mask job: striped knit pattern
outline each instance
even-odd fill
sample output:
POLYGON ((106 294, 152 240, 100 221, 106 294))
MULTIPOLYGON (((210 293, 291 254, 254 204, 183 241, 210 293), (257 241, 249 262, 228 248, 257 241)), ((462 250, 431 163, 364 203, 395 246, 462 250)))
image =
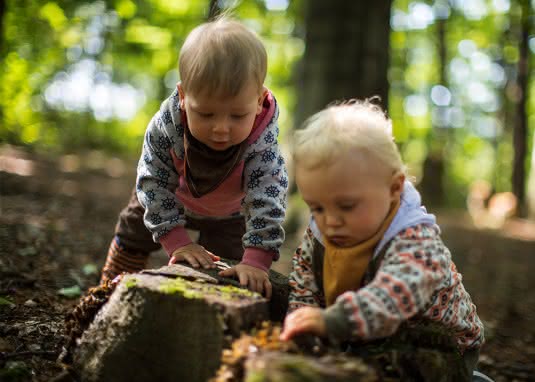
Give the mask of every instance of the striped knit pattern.
POLYGON ((139 272, 146 267, 148 259, 148 253, 130 251, 119 243, 118 237, 115 237, 111 242, 104 267, 102 271, 101 284, 108 280, 112 280, 118 275, 124 272, 131 273, 139 272))
MULTIPOLYGON (((175 249, 183 245, 182 240, 177 239, 176 233, 182 230, 186 223, 186 215, 192 213, 200 217, 207 217, 206 213, 186 207, 177 195, 177 191, 184 190, 184 175, 174 166, 185 159, 184 139, 185 115, 181 109, 178 91, 175 89, 174 93, 163 103, 147 128, 141 157, 138 164, 137 177, 137 194, 139 201, 145 209, 144 222, 148 230, 152 232, 154 241, 162 243, 169 253, 168 248, 175 249), (167 238, 169 246, 161 242, 161 238, 167 238)), ((266 99, 274 108, 274 113, 261 113, 265 119, 259 122, 259 126, 265 126, 262 132, 248 147, 243 155, 244 165, 241 180, 241 191, 238 183, 236 190, 225 196, 219 187, 211 195, 219 198, 224 205, 245 193, 241 201, 241 211, 246 219, 246 232, 242 239, 244 249, 252 248, 275 254, 274 260, 279 257, 279 249, 284 240, 284 230, 282 226, 285 214, 289 181, 285 163, 277 139, 279 132, 278 121, 279 109, 271 92, 266 99)), ((218 216, 219 211, 214 210, 212 216, 226 217, 226 213, 218 216)))
MULTIPOLYGON (((418 225, 400 232, 387 247, 384 257, 374 278, 361 288, 355 291, 347 291, 338 297, 334 304, 343 309, 328 309, 335 315, 331 319, 342 320, 348 329, 343 340, 360 339, 366 340, 390 336, 394 333, 402 322, 416 318, 439 322, 454 331, 461 352, 468 348, 479 348, 484 341, 482 324, 477 314, 476 309, 462 283, 462 277, 458 272, 451 258, 450 252, 440 239, 438 228, 425 225, 418 225)), ((323 293, 317 285, 314 275, 311 255, 316 242, 311 231, 307 230, 302 244, 293 257, 293 268, 289 282, 291 289, 289 299, 289 311, 306 306, 315 306, 324 307, 323 293)))
POLYGON ((326 307, 325 296, 318 286, 314 274, 312 260, 312 254, 314 250, 314 236, 310 228, 307 228, 306 232, 300 246, 296 250, 292 260, 292 271, 289 278, 290 293, 289 302, 289 312, 293 311, 301 307, 309 306, 310 307, 326 307))

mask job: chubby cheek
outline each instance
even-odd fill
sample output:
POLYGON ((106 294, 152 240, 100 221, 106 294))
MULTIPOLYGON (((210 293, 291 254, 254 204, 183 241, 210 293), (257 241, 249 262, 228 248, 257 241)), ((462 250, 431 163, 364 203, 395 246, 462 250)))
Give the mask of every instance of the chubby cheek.
POLYGON ((188 113, 186 117, 187 122, 189 130, 193 132, 196 131, 200 123, 195 116, 191 116, 191 113, 188 113))
POLYGON ((210 130, 203 126, 203 124, 193 119, 194 120, 188 120, 188 127, 192 135, 197 139, 202 141, 202 140, 206 138, 207 132, 210 130))
POLYGON ((351 216, 348 222, 348 226, 350 226, 352 231, 357 235, 362 238, 366 239, 374 234, 379 228, 383 220, 382 215, 382 211, 377 211, 369 210, 364 212, 366 213, 351 216))
POLYGON ((233 130, 233 135, 234 141, 238 141, 235 143, 239 143, 245 140, 251 133, 252 132, 255 119, 253 118, 248 118, 248 120, 243 122, 236 126, 233 130))
POLYGON ((358 236, 366 236, 373 228, 374 222, 368 217, 364 216, 359 218, 353 217, 348 221, 346 220, 348 227, 352 233, 358 236))

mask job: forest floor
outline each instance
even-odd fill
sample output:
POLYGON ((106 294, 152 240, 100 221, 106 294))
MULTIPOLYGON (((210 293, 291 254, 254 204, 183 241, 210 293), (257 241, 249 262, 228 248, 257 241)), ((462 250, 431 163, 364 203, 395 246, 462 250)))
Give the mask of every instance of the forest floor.
MULTIPOLYGON (((64 317, 77 304, 80 293, 97 284, 118 213, 127 201, 134 183, 135 161, 108 157, 95 151, 75 156, 52 157, 34 154, 9 146, 0 146, 0 381, 49 381, 63 369, 56 361, 64 343, 64 317)), ((535 267, 535 225, 526 221, 517 221, 509 233, 477 230, 465 215, 444 213, 437 216, 443 227, 445 240, 452 250, 457 265, 485 323, 487 342, 480 357, 480 369, 496 381, 535 381, 535 279, 532 274, 535 267)), ((299 237, 290 237, 280 261, 273 268, 288 275, 292 248, 299 237)), ((158 253, 151 258, 151 265, 158 266, 165 263, 165 255, 158 253)))

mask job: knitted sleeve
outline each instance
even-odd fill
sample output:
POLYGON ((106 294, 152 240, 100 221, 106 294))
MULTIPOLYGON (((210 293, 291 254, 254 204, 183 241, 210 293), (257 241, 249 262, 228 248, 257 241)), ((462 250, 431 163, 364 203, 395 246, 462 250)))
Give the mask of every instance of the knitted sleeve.
POLYGON ((183 127, 180 121, 180 114, 177 95, 175 94, 162 103, 161 108, 150 121, 145 134, 141 157, 138 163, 136 188, 139 201, 145 209, 144 222, 147 228, 152 232, 154 241, 160 241, 169 254, 175 249, 191 242, 184 228, 185 222, 185 211, 182 204, 175 194, 179 179, 178 174, 174 166, 171 154, 172 149, 178 157, 184 157, 183 142, 183 127))
POLYGON ((367 285, 356 291, 345 292, 337 298, 336 302, 324 312, 329 335, 337 340, 362 339, 371 339, 385 337, 394 333, 402 322, 407 320, 419 313, 425 312, 432 302, 438 291, 446 287, 451 279, 450 265, 451 261, 450 253, 441 240, 435 227, 423 225, 419 225, 403 231, 396 236, 388 247, 383 260, 373 280, 367 285))
POLYGON ((285 162, 277 142, 278 130, 277 120, 278 116, 278 110, 276 110, 269 124, 258 138, 249 148, 246 154, 244 173, 244 187, 246 194, 242 202, 242 207, 246 222, 246 232, 243 238, 243 245, 245 250, 243 263, 251 259, 251 254, 267 257, 268 262, 262 261, 269 267, 271 261, 279 258, 279 249, 283 242, 285 235, 282 225, 284 219, 287 200, 288 178, 285 162))
POLYGON ((325 306, 323 295, 320 292, 317 284, 315 280, 312 264, 312 256, 316 242, 310 228, 307 228, 300 246, 296 250, 292 259, 292 270, 289 276, 289 282, 290 288, 288 313, 305 306, 320 307, 325 306))

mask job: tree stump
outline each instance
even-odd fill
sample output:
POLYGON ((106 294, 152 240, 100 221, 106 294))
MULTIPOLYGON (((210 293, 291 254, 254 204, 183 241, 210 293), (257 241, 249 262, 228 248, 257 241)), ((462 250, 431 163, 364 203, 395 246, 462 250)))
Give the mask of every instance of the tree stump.
MULTIPOLYGON (((78 332, 84 332, 74 348, 73 366, 82 381, 208 381, 224 382, 261 381, 359 381, 374 382, 380 380, 403 381, 407 380, 470 381, 452 333, 438 323, 415 320, 402 325, 394 335, 385 339, 363 342, 354 342, 343 348, 326 343, 315 337, 305 336, 288 342, 280 341, 280 322, 286 309, 285 301, 274 299, 269 307, 268 301, 258 294, 239 287, 238 281, 219 277, 216 270, 200 271, 176 264, 125 276, 86 330, 87 324, 78 332)), ((281 299, 288 290, 284 276, 273 282, 274 294, 281 299)), ((90 306, 95 296, 89 295, 82 300, 90 306)), ((82 317, 84 322, 91 322, 90 317, 82 317)), ((81 307, 77 313, 86 311, 81 307)), ((78 314, 73 314, 74 322, 78 314)))
POLYGON ((280 341, 281 326, 264 323, 262 329, 243 334, 233 342, 231 348, 223 351, 221 366, 210 382, 231 382, 306 381, 310 382, 333 381, 364 381, 368 382, 383 381, 416 381, 467 382, 471 380, 451 332, 439 324, 430 322, 414 322, 403 324, 393 336, 378 340, 347 344, 342 348, 325 342, 314 336, 304 335, 287 342, 280 341))
MULTIPOLYGON (((286 314, 288 306, 288 298, 290 289, 288 282, 288 277, 283 275, 276 271, 270 270, 269 273, 269 278, 272 285, 272 296, 268 303, 269 309, 269 317, 270 321, 282 323, 286 314)), ((201 268, 194 271, 207 275, 221 283, 241 287, 238 281, 234 279, 222 277, 218 275, 219 269, 203 269, 201 268)), ((170 277, 178 277, 176 268, 172 268, 165 266, 155 270, 145 270, 140 273, 158 274, 170 277)), ((237 265, 239 261, 227 259, 222 259, 232 266, 237 265)), ((190 269, 188 265, 184 265, 179 272, 184 273, 183 268, 190 269)))
POLYGON ((214 374, 219 365, 226 335, 237 336, 243 330, 250 329, 255 323, 269 319, 267 300, 256 293, 230 285, 219 284, 218 279, 179 264, 143 273, 125 276, 90 326, 82 335, 74 355, 74 368, 80 372, 82 381, 145 381, 149 380, 168 381, 205 381, 214 374))
POLYGON ((379 380, 373 367, 364 363, 362 359, 354 357, 349 357, 339 352, 329 352, 324 346, 320 346, 319 339, 311 336, 301 336, 298 341, 280 341, 281 325, 268 322, 263 322, 262 327, 243 334, 233 342, 230 348, 223 351, 221 366, 214 377, 208 382, 233 382, 304 381, 312 382, 335 381, 359 381, 374 382, 379 380))
POLYGON ((244 382, 273 382, 277 381, 298 382, 329 382, 333 381, 342 382, 375 382, 379 381, 378 377, 373 368, 366 364, 360 359, 353 357, 348 357, 341 355, 327 355, 319 358, 308 356, 293 354, 287 354, 279 352, 268 352, 252 357, 245 363, 245 375, 244 382))

